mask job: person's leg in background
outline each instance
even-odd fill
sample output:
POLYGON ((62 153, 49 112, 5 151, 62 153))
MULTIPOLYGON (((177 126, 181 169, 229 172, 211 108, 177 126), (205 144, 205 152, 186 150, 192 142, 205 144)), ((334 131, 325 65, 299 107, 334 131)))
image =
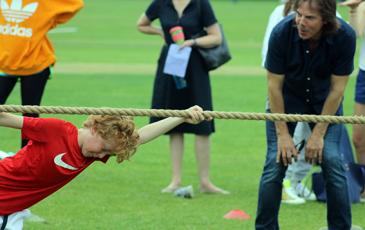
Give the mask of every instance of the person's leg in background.
MULTIPOLYGON (((364 71, 360 69, 358 73, 356 82, 355 91, 355 96, 354 115, 364 116, 365 114, 365 71, 364 71)), ((354 145, 358 164, 365 165, 365 125, 360 124, 356 124, 354 125, 353 126, 353 130, 352 141, 354 145)), ((361 195, 361 201, 365 201, 365 189, 361 195)))
POLYGON ((163 193, 170 193, 175 191, 180 186, 181 182, 181 174, 183 157, 184 149, 184 134, 182 133, 174 133, 170 134, 170 148, 172 168, 172 178, 170 184, 165 188, 160 191, 163 193))
MULTIPOLYGON (((14 87, 15 86, 18 79, 16 76, 6 76, 0 75, 0 103, 1 105, 6 103, 7 100, 14 87)), ((0 159, 2 159, 11 155, 12 153, 0 150, 0 159)))
POLYGON ((204 193, 212 193, 229 194, 229 192, 217 187, 211 182, 209 177, 210 161, 210 139, 209 135, 196 135, 195 138, 195 152, 197 161, 199 177, 200 179, 200 191, 204 193))
POLYGON ((284 179, 283 186, 283 191, 282 202, 288 204, 301 204, 305 203, 305 200, 315 200, 316 198, 314 194, 307 188, 303 182, 303 180, 311 169, 313 166, 305 161, 305 145, 308 138, 311 134, 311 129, 308 123, 304 122, 298 122, 295 129, 294 133, 293 138, 294 143, 299 153, 297 161, 289 165, 284 179))
MULTIPOLYGON (((316 200, 316 198, 315 194, 308 189, 304 180, 312 168, 312 165, 305 161, 305 153, 304 148, 300 154, 299 153, 298 160, 291 166, 293 166, 291 180, 292 185, 295 190, 297 195, 301 198, 305 199, 306 200, 312 200, 310 201, 316 200)), ((290 165, 289 168, 291 167, 290 165)))
MULTIPOLYGON (((43 94, 47 81, 48 80, 50 75, 50 72, 49 67, 41 72, 33 75, 25 76, 20 77, 21 81, 21 93, 22 105, 40 105, 43 94)), ((34 117, 39 117, 39 114, 29 113, 24 113, 23 116, 34 117)), ((20 141, 23 148, 28 142, 28 140, 24 139, 20 141)))
MULTIPOLYGON (((365 125, 361 124, 356 124, 354 125, 353 126, 353 134, 352 138, 355 149, 357 159, 357 163, 361 165, 365 165, 365 125)), ((365 104, 355 103, 355 115, 360 115, 364 116, 365 114, 365 104)), ((365 189, 364 189, 361 194, 360 199, 361 202, 365 202, 365 189)))
MULTIPOLYGON (((361 124, 357 124, 353 125, 353 143, 355 147, 356 152, 357 162, 362 165, 365 165, 365 125, 361 124)), ((357 103, 355 103, 355 115, 364 116, 365 114, 365 104, 357 103)))
POLYGON ((13 89, 18 79, 17 77, 13 76, 0 76, 0 104, 5 104, 6 101, 13 89))

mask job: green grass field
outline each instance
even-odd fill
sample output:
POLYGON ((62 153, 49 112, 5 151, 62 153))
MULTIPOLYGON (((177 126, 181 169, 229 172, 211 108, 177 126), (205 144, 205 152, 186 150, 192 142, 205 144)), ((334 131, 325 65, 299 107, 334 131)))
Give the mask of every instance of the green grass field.
MULTIPOLYGON (((230 196, 206 195, 198 192, 198 181, 192 136, 188 136, 183 170, 183 186, 191 184, 195 187, 196 196, 192 199, 175 198, 170 194, 161 194, 160 189, 167 185, 170 179, 170 159, 168 149, 168 138, 164 136, 147 145, 141 147, 131 161, 118 165, 113 158, 106 164, 95 163, 74 180, 59 191, 31 208, 34 213, 46 219, 48 224, 26 222, 24 229, 28 230, 33 229, 121 229, 134 230, 151 229, 212 230, 253 229, 256 210, 258 185, 265 156, 265 134, 263 121, 250 121, 216 120, 216 133, 212 135, 211 178, 219 186, 232 192, 230 196), (222 216, 232 209, 241 209, 251 215, 251 219, 246 221, 226 220, 222 216)), ((149 108, 150 104, 155 67, 162 41, 157 37, 143 35, 136 31, 136 21, 149 4, 149 0, 107 0, 103 1, 87 1, 84 9, 71 22, 59 28, 77 28, 77 33, 55 33, 50 35, 55 46, 59 64, 47 86, 42 105, 110 107, 129 108, 149 108), (77 71, 77 67, 85 71, 77 71), (117 68, 114 72, 111 66, 117 68)), ((276 1, 241 1, 236 4, 226 1, 212 1, 219 21, 223 23, 233 56, 232 61, 211 76, 215 110, 226 111, 263 112, 266 98, 266 81, 264 73, 260 67, 261 45, 268 17, 271 11, 276 6, 276 1)), ((324 204, 316 202, 309 202, 300 206, 282 205, 280 215, 281 230, 314 230, 326 224, 326 208, 324 204)), ((0 150, 15 151, 19 148, 19 131, 0 128, 0 150)), ((345 113, 351 116, 355 72, 347 88, 345 100, 345 113)), ((365 226, 363 203, 352 206, 354 224, 365 226)), ((86 116, 70 115, 44 115, 68 120, 77 125, 81 125, 86 116)), ((19 88, 16 88, 6 104, 19 104, 19 88)), ((149 119, 140 117, 135 119, 138 126, 146 125, 149 119)), ((341 7, 340 12, 347 18, 346 12, 341 7)))

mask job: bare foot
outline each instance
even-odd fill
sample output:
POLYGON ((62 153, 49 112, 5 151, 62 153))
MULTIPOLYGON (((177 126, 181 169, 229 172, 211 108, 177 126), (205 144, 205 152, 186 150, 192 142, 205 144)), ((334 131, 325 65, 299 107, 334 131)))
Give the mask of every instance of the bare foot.
POLYGON ((170 184, 165 188, 161 190, 161 193, 172 193, 179 188, 179 184, 172 183, 170 184))
POLYGON ((205 185, 201 185, 200 190, 203 193, 217 194, 228 195, 230 194, 230 192, 222 189, 218 187, 217 187, 210 183, 211 184, 205 185))

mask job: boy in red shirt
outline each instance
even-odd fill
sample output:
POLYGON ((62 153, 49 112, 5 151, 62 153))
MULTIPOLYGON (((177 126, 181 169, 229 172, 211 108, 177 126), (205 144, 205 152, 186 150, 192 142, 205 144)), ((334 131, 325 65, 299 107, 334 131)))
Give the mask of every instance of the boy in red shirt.
POLYGON ((188 109, 191 119, 172 117, 147 125, 137 130, 131 118, 119 116, 102 115, 91 115, 84 123, 82 128, 78 129, 72 124, 62 120, 51 118, 38 118, 24 117, 0 112, 0 126, 21 129, 23 137, 31 141, 14 156, 0 160, 0 228, 21 229, 23 224, 24 210, 35 204, 53 193, 68 183, 95 161, 106 162, 110 156, 115 156, 118 164, 130 158, 136 150, 138 145, 146 143, 184 122, 196 124, 203 120, 202 110, 198 105, 188 109))

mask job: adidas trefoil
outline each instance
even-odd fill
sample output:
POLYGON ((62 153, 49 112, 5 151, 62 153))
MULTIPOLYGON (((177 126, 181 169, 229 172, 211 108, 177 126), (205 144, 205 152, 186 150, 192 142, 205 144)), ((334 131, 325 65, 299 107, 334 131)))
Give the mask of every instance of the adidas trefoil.
POLYGON ((23 7, 22 6, 22 0, 12 0, 12 4, 11 2, 10 6, 6 0, 0 0, 0 4, 1 12, 4 17, 7 24, 3 25, 0 24, 0 34, 13 36, 26 37, 32 37, 32 28, 27 28, 19 26, 19 22, 20 23, 26 20, 33 15, 36 10, 38 6, 38 2, 31 3, 23 7))

